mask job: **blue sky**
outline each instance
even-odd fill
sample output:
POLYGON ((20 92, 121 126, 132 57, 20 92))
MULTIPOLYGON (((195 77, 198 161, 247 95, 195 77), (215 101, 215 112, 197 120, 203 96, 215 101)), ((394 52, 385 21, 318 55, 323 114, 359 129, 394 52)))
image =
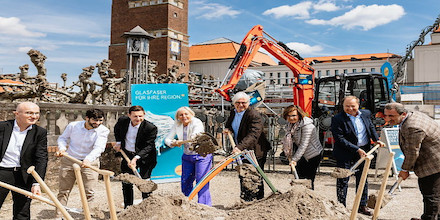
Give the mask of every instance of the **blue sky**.
MULTIPOLYGON (((288 0, 189 0, 189 27, 190 45, 222 37, 241 42, 245 34, 255 25, 261 24, 266 32, 299 52, 304 57, 388 52, 403 55, 406 47, 411 41, 416 40, 422 29, 433 23, 440 13, 440 5, 438 0, 314 0, 307 1, 288 0)), ((19 73, 18 67, 24 64, 31 64, 30 75, 35 75, 36 71, 26 53, 31 48, 39 50, 47 56, 46 65, 50 82, 61 82, 60 73, 68 73, 68 82, 75 81, 83 67, 94 65, 107 57, 110 33, 111 0, 22 0, 18 1, 0 0, 0 72, 5 73, 19 73)))

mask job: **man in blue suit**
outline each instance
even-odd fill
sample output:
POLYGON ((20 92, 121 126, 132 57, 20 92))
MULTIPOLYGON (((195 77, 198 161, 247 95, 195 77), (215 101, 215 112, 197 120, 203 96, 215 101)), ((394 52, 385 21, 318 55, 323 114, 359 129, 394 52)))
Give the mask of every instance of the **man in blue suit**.
MULTIPOLYGON (((349 169, 354 163, 362 157, 365 157, 367 152, 371 149, 371 140, 384 146, 383 142, 378 142, 378 136, 374 126, 370 118, 371 113, 367 110, 359 110, 360 99, 355 96, 346 96, 343 101, 343 108, 344 112, 339 113, 332 118, 331 131, 336 142, 333 151, 333 155, 337 161, 337 166, 341 168, 349 169)), ((346 199, 349 177, 345 178, 337 178, 337 197, 339 202, 346 206, 346 199)), ((366 182, 362 195, 360 205, 358 212, 367 215, 372 215, 372 211, 367 208, 368 190, 368 182, 366 182)), ((355 174, 356 178, 356 190, 358 187, 362 173, 363 163, 355 174)))

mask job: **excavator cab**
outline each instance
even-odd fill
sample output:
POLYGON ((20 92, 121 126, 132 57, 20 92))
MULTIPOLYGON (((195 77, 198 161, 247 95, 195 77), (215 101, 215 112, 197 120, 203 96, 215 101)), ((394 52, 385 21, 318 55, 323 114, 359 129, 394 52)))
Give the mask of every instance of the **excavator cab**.
POLYGON ((330 130, 332 117, 343 110, 343 98, 349 95, 354 95, 360 99, 360 109, 367 109, 371 111, 372 115, 372 120, 378 130, 380 130, 385 122, 383 118, 375 116, 378 114, 383 113, 384 107, 386 103, 390 102, 389 89, 387 78, 380 73, 352 73, 346 74, 324 77, 315 80, 315 94, 312 106, 312 117, 316 119, 319 129, 321 143, 324 145, 324 158, 323 163, 328 162, 331 166, 334 162, 331 155, 334 142, 330 130))

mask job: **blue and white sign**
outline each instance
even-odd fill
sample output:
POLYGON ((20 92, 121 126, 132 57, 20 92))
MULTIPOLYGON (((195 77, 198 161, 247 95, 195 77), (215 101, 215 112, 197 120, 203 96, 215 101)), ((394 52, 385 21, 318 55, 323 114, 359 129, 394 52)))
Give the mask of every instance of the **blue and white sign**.
POLYGON ((382 131, 380 139, 386 144, 386 148, 379 148, 378 155, 376 162, 376 168, 385 168, 388 160, 388 156, 390 152, 394 152, 395 153, 393 162, 392 166, 393 170, 393 173, 396 174, 400 171, 404 160, 404 155, 400 148, 399 141, 399 128, 384 128, 382 131))
MULTIPOLYGON (((393 81, 394 75, 392 66, 389 62, 385 62, 381 67, 381 70, 380 70, 383 76, 387 78, 388 84, 390 88, 390 96, 392 95, 391 90, 391 89, 393 86, 393 81)), ((396 100, 395 95, 392 96, 393 100, 396 100)))
POLYGON ((164 140, 170 131, 174 123, 176 110, 181 107, 189 105, 188 94, 188 88, 186 84, 132 84, 131 89, 132 105, 140 105, 145 109, 146 113, 145 119, 151 122, 157 126, 158 130, 156 142, 156 149, 158 153, 157 164, 152 173, 151 178, 155 183, 166 182, 171 182, 180 181, 181 171, 181 158, 184 150, 180 147, 170 148, 164 144, 164 140))

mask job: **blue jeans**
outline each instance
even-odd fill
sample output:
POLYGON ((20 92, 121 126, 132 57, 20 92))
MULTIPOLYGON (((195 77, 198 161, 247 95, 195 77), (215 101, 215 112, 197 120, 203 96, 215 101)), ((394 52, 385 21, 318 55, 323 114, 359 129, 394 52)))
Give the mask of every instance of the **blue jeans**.
MULTIPOLYGON (((189 155, 183 154, 182 159, 182 168, 181 185, 181 189, 185 196, 189 196, 193 188, 193 183, 195 179, 197 184, 207 172, 211 169, 212 163, 212 154, 208 154, 205 158, 199 155, 189 155)), ((209 190, 209 182, 198 192, 198 203, 204 204, 210 206, 212 205, 211 200, 211 196, 209 190)))

